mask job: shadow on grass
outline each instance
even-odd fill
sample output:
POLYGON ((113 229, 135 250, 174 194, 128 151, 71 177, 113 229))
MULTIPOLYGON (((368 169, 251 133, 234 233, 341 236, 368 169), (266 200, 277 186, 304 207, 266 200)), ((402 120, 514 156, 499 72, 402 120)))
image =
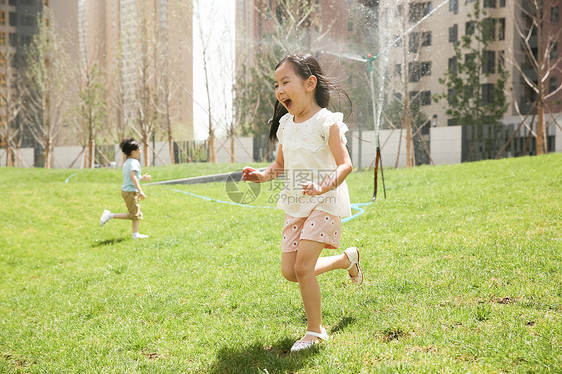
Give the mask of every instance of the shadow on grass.
POLYGON ((270 345, 258 341, 245 346, 235 347, 226 347, 220 348, 217 352, 216 359, 207 372, 213 374, 234 373, 289 373, 296 372, 305 365, 308 359, 319 352, 321 344, 304 351, 296 353, 290 353, 290 349, 295 340, 287 338, 270 345))
MULTIPOLYGON (((315 355, 319 353, 322 348, 322 344, 316 345, 309 349, 296 353, 290 353, 290 349, 295 339, 287 338, 270 345, 259 341, 244 346, 236 347, 224 347, 219 349, 216 355, 216 359, 207 372, 212 374, 235 373, 292 373, 297 372, 302 368, 306 366, 308 360, 315 355)), ((350 316, 346 316, 341 318, 339 322, 330 329, 330 335, 342 331, 348 326, 354 322, 355 318, 350 316)))
POLYGON ((120 243, 126 240, 125 238, 116 238, 112 239, 109 239, 101 241, 97 241, 91 246, 92 248, 105 246, 107 245, 111 245, 120 243))

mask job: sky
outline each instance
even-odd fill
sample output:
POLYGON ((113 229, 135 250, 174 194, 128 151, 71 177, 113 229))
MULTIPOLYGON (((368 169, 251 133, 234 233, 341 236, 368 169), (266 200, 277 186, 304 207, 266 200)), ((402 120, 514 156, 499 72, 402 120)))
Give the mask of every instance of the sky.
POLYGON ((194 121, 194 136, 196 140, 205 140, 208 136, 208 105, 205 81, 203 54, 203 45, 207 45, 207 65, 210 81, 211 112, 214 120, 215 134, 220 136, 225 134, 225 125, 230 119, 232 96, 231 91, 234 66, 234 47, 235 29, 234 25, 235 5, 235 0, 194 0, 193 29, 193 41, 194 59, 193 63, 194 121))

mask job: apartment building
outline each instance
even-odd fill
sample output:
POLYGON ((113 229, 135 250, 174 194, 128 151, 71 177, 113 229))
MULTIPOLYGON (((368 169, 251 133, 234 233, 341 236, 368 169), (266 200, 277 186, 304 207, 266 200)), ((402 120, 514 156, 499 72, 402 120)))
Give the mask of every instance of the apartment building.
MULTIPOLYGON (((456 124, 446 114, 447 104, 444 99, 436 103, 431 99, 433 95, 446 93, 447 88, 439 82, 448 69, 454 68, 456 61, 454 50, 454 44, 459 42, 463 35, 475 31, 470 15, 474 13, 474 0, 403 1, 381 0, 380 4, 382 37, 389 43, 395 43, 389 50, 388 62, 397 98, 407 90, 409 97, 419 99, 422 110, 431 118, 431 126, 443 126, 456 124)), ((544 52, 544 44, 540 53, 536 35, 531 37, 528 43, 524 42, 520 34, 527 32, 531 21, 524 10, 525 1, 483 0, 480 7, 485 13, 484 17, 489 23, 491 41, 485 52, 486 57, 481 78, 482 98, 485 103, 489 98, 492 85, 496 82, 500 69, 506 69, 509 74, 506 90, 509 107, 506 116, 513 116, 535 110, 533 105, 536 95, 522 77, 521 70, 525 70, 531 80, 537 81, 537 73, 532 71, 531 64, 524 52, 524 48, 530 48, 535 56, 544 52)), ((549 1, 542 11, 549 15, 544 18, 542 24, 543 34, 552 36, 560 29, 559 20, 560 1, 549 1)), ((560 69, 551 73, 545 88, 551 93, 560 85, 560 69)), ((562 97, 561 92, 548 100, 550 110, 556 112, 561 110, 559 102, 562 97)), ((557 58, 559 41, 553 46, 550 54, 553 61, 557 58)), ((560 41, 560 32, 557 36, 560 41)))
MULTIPOLYGON (((422 110, 430 120, 431 126, 446 126, 455 124, 446 114, 447 106, 446 99, 435 103, 432 96, 447 93, 447 87, 439 82, 447 70, 455 66, 454 46, 467 33, 473 32, 474 25, 470 15, 474 13, 474 1, 480 1, 480 6, 489 25, 491 41, 486 51, 486 62, 481 79, 483 101, 488 100, 493 85, 497 80, 500 69, 506 69, 509 74, 506 90, 509 107, 506 116, 514 116, 534 110, 533 105, 536 95, 523 78, 520 70, 526 70, 532 78, 531 65, 523 51, 527 48, 520 35, 531 22, 523 10, 526 0, 405 0, 341 1, 319 0, 315 3, 322 8, 322 22, 331 26, 328 39, 328 49, 345 55, 349 47, 349 38, 353 31, 353 20, 350 11, 355 6, 360 6, 367 12, 374 12, 372 19, 378 40, 372 42, 373 48, 372 53, 378 56, 376 75, 385 77, 390 86, 387 100, 402 100, 404 94, 419 101, 422 110)), ((260 45, 274 25, 278 1, 237 0, 237 30, 242 32, 238 39, 238 50, 253 51, 246 62, 259 55, 260 45)), ((544 2, 542 26, 543 40, 554 35, 559 41, 553 41, 549 56, 553 62, 560 56, 559 47, 562 43, 560 29, 560 11, 562 0, 549 0, 544 2)), ((544 87, 549 93, 556 91, 562 83, 560 67, 550 73, 544 87)), ((562 110, 562 89, 547 100, 548 110, 557 112, 562 110)), ((533 36, 527 44, 536 56, 539 52, 537 37, 533 36)), ((314 46, 313 50, 323 50, 325 46, 314 46)), ((543 41, 542 52, 547 47, 543 41)))
MULTIPOLYGON (((0 142, 1 147, 6 147, 6 141, 5 136, 9 136, 9 131, 6 126, 13 125, 14 118, 9 117, 13 114, 8 112, 14 110, 11 107, 13 98, 16 94, 15 90, 16 70, 25 60, 25 47, 30 44, 37 31, 37 13, 41 12, 43 4, 48 5, 48 0, 0 0, 0 127, 2 131, 0 142)), ((32 142, 30 134, 25 133, 25 137, 22 144, 26 145, 32 142)), ((10 159, 10 163, 14 161, 10 159)))
POLYGON ((170 119, 179 139, 188 140, 193 139, 193 96, 192 14, 191 3, 179 0, 156 0, 150 1, 128 0, 80 0, 79 6, 80 32, 80 57, 82 64, 90 64, 96 60, 106 73, 106 87, 109 97, 115 98, 109 110, 117 127, 124 128, 137 120, 138 110, 135 103, 138 99, 139 83, 143 75, 150 75, 150 84, 156 89, 163 91, 166 98, 170 100, 169 109, 170 119), (142 71, 141 66, 149 66, 149 71, 142 71))

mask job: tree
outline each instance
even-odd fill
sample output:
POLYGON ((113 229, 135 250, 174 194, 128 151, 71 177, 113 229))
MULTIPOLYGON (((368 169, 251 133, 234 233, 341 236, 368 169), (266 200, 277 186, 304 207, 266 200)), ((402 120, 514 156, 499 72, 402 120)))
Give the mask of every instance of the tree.
MULTIPOLYGON (((552 112, 549 107, 549 100, 562 90, 562 81, 550 90, 546 90, 545 85, 553 73, 562 71, 562 57, 558 53, 558 42, 561 38, 562 28, 556 26, 558 15, 552 12, 559 12, 560 0, 548 0, 540 1, 522 0, 522 3, 516 2, 515 11, 513 18, 517 34, 520 38, 523 52, 523 59, 512 54, 511 61, 527 86, 535 96, 534 104, 537 116, 536 139, 537 156, 548 152, 546 139, 545 112, 552 112)), ((520 111, 518 104, 515 108, 520 111)))
MULTIPOLYGON (((211 99, 211 78, 209 68, 211 63, 211 59, 215 58, 210 51, 210 42, 212 34, 212 30, 205 34, 202 26, 203 20, 199 18, 199 30, 204 77, 206 98, 207 100, 207 106, 206 110, 208 118, 208 158, 210 162, 215 163, 216 161, 215 136, 215 126, 213 118, 213 110, 214 110, 211 99)), ((196 10, 196 14, 200 16, 201 12, 200 4, 198 0, 195 1, 196 10)))
POLYGON ((6 108, 0 120, 0 138, 6 150, 6 166, 10 167, 20 165, 21 161, 19 158, 18 151, 21 141, 21 123, 18 125, 18 118, 23 109, 24 99, 22 94, 24 91, 22 85, 23 80, 21 76, 23 70, 14 68, 14 60, 16 56, 10 49, 4 52, 0 52, 0 59, 2 62, 0 65, 0 76, 4 76, 5 84, 1 88, 2 93, 0 94, 1 106, 6 108))
POLYGON ((443 77, 439 81, 447 86, 448 93, 436 96, 434 100, 447 99, 448 103, 447 114, 454 120, 455 124, 471 128, 472 138, 471 146, 468 155, 468 160, 477 160, 480 156, 479 150, 483 136, 483 130, 486 125, 499 125, 502 118, 508 107, 504 92, 508 73, 501 65, 496 67, 495 62, 495 52, 487 49, 494 38, 496 24, 494 19, 484 18, 487 14, 480 9, 480 2, 476 0, 474 7, 474 13, 469 15, 470 21, 467 25, 467 33, 461 38, 461 42, 454 45, 455 59, 443 77))
POLYGON ((96 141, 96 137, 98 133, 104 126, 106 115, 106 109, 105 92, 103 78, 96 63, 88 66, 83 66, 81 70, 81 86, 79 98, 79 110, 80 114, 78 132, 77 134, 81 141, 85 150, 84 161, 84 167, 93 168, 95 163, 96 141))
POLYGON ((250 46, 255 53, 250 59, 251 63, 237 66, 235 106, 237 111, 236 117, 241 120, 240 129, 244 135, 264 135, 268 133, 269 129, 268 121, 272 116, 275 99, 272 86, 272 79, 275 67, 281 57, 287 54, 306 50, 313 53, 318 50, 329 29, 321 21, 321 7, 313 0, 280 0, 275 2, 275 7, 269 0, 258 0, 255 4, 256 9, 260 14, 259 27, 263 29, 263 35, 250 46), (270 25, 265 29, 264 20, 268 20, 270 25))
POLYGON ((54 19, 50 14, 49 8, 45 7, 43 12, 38 18, 38 33, 34 36, 29 48, 27 55, 26 84, 27 88, 24 115, 34 139, 39 145, 43 151, 45 168, 52 168, 52 153, 55 141, 63 125, 64 101, 64 91, 67 74, 66 63, 66 55, 59 35, 56 30, 54 19))

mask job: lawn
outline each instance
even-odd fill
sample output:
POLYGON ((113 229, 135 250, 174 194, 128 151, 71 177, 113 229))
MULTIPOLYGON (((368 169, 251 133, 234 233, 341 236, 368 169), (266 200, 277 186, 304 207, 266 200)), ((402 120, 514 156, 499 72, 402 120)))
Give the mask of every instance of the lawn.
MULTIPOLYGON (((432 373, 562 372, 562 153, 543 156, 409 169, 385 169, 387 198, 383 199, 381 182, 377 200, 358 217, 343 224, 342 247, 358 246, 366 279, 361 288, 354 287, 343 270, 319 276, 322 291, 324 323, 332 339, 302 354, 287 353, 293 342, 303 335, 306 324, 297 284, 287 282, 280 274, 280 239, 282 212, 272 208, 278 185, 263 185, 257 200, 249 206, 231 205, 224 183, 144 186, 148 197, 142 204, 145 216, 139 232, 151 235, 148 239, 133 241, 129 222, 114 220, 99 228, 99 218, 104 208, 117 212, 125 209, 120 195, 121 171, 104 169, 86 170, 0 169, 0 373, 432 373)), ((142 169, 151 173, 155 181, 237 170, 243 165, 187 164, 142 169)), ((372 172, 355 172, 348 177, 352 202, 369 202, 372 196, 372 172)), ((339 252, 326 249, 327 256, 339 252)))

